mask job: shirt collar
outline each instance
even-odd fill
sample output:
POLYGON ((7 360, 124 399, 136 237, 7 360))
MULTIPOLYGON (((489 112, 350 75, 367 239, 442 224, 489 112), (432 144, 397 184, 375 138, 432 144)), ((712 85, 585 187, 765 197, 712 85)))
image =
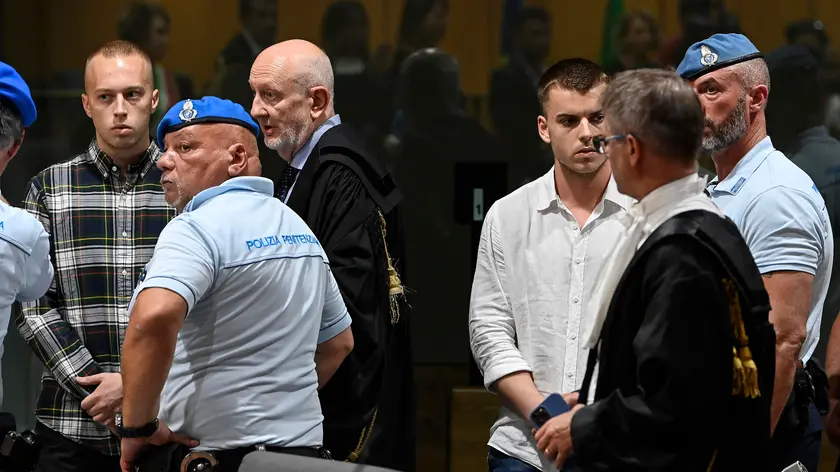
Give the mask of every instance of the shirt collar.
MULTIPOLYGON (((561 203, 555 187, 555 170, 553 166, 549 172, 539 179, 540 189, 539 187, 540 197, 538 211, 543 212, 559 207, 561 203)), ((620 193, 612 175, 611 175, 605 192, 601 201, 608 201, 617 205, 622 209, 626 211, 631 207, 634 202, 632 198, 620 193)))
POLYGON ((736 165, 732 171, 726 178, 721 181, 716 177, 708 184, 707 188, 712 192, 728 193, 732 195, 737 194, 757 169, 775 149, 769 136, 767 136, 754 146, 736 165))
POLYGON ((291 166, 299 170, 303 168, 309 155, 317 144, 321 137, 330 129, 342 123, 339 115, 334 115, 315 130, 305 144, 293 156, 290 162, 291 166))
POLYGON ((702 194, 705 186, 705 179, 693 172, 692 174, 668 183, 654 190, 640 200, 637 204, 633 205, 631 212, 638 214, 647 216, 658 212, 672 206, 676 206, 691 197, 694 197, 702 194))
MULTIPOLYGON (((99 146, 95 137, 90 144, 87 151, 87 157, 89 161, 93 163, 102 176, 106 178, 115 173, 119 175, 120 169, 114 162, 99 146)), ((151 140, 150 144, 141 158, 136 162, 128 167, 128 174, 137 175, 141 178, 155 165, 161 154, 160 150, 154 140, 151 140)))
POLYGON ((200 192, 188 202, 183 211, 185 213, 195 210, 211 199, 222 194, 230 192, 253 192, 269 196, 273 196, 274 186, 272 180, 262 177, 241 176, 232 178, 217 186, 206 189, 200 192))

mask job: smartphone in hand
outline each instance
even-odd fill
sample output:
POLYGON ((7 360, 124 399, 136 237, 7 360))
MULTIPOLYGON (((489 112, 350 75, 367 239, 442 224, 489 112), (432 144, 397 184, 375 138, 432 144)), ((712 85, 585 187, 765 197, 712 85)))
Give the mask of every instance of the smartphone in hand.
POLYGON ((537 429, 541 428, 548 420, 571 410, 569 406, 561 395, 556 393, 552 393, 531 413, 530 417, 533 424, 537 429))

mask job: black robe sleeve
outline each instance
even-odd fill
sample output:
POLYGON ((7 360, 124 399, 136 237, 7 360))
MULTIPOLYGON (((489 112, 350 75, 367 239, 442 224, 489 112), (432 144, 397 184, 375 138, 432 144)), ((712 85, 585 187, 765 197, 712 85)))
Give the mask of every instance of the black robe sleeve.
POLYGON ((618 390, 578 411, 573 418, 571 428, 574 456, 583 471, 622 470, 678 470, 683 471, 706 470, 713 456, 715 431, 723 417, 732 380, 732 354, 727 301, 722 282, 722 269, 713 262, 710 254, 695 240, 686 237, 671 239, 652 249, 639 283, 630 286, 642 289, 641 306, 623 309, 641 320, 632 344, 636 362, 637 389, 629 394, 618 390))
POLYGON ((324 248, 334 275, 352 320, 351 328, 354 338, 354 348, 325 387, 319 393, 325 418, 325 444, 332 447, 332 453, 340 455, 355 446, 363 429, 371 419, 372 411, 376 406, 382 384, 382 369, 387 347, 388 325, 391 316, 388 311, 385 260, 379 261, 382 244, 377 208, 357 176, 348 167, 335 163, 326 163, 314 182, 308 222, 324 248))

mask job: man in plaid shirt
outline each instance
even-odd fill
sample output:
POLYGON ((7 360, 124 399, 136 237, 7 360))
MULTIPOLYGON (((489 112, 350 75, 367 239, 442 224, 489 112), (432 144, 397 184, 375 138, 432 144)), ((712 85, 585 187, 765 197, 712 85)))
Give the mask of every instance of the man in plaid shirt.
POLYGON ((122 343, 128 320, 128 305, 141 270, 150 259, 159 234, 176 212, 165 203, 156 162, 161 152, 150 138, 149 120, 158 103, 158 91, 154 89, 150 57, 131 43, 117 41, 105 44, 88 58, 85 71, 84 109, 95 125, 96 134, 87 151, 66 162, 50 166, 31 180, 25 206, 49 232, 55 275, 49 291, 42 300, 25 304, 16 326, 46 367, 36 410, 36 429, 42 444, 37 471, 61 472, 90 471, 119 471, 119 438, 112 434, 114 417, 122 402, 122 381, 119 373, 122 343))

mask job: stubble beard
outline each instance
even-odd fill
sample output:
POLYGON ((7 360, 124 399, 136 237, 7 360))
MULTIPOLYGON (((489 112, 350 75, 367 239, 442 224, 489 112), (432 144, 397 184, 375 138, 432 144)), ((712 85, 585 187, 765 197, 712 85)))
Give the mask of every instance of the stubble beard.
POLYGON ((737 141, 745 136, 747 131, 746 112, 746 94, 742 94, 736 106, 721 124, 717 125, 707 119, 706 123, 711 129, 711 135, 705 136, 702 141, 702 147, 707 154, 715 155, 727 149, 737 141))

